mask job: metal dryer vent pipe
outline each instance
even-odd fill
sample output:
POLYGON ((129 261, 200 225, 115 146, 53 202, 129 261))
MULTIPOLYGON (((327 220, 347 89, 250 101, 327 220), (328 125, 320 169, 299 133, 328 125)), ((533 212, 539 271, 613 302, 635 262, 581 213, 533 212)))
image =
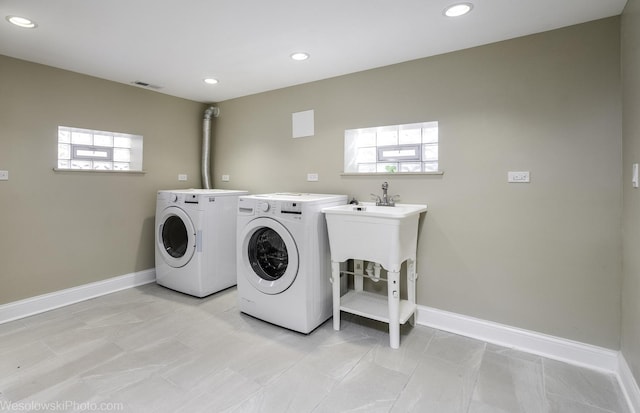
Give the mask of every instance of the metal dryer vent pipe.
POLYGON ((203 189, 211 189, 210 161, 211 143, 211 117, 218 117, 220 113, 219 107, 211 106, 205 110, 204 114, 203 123, 202 157, 201 164, 202 162, 202 183, 203 189))

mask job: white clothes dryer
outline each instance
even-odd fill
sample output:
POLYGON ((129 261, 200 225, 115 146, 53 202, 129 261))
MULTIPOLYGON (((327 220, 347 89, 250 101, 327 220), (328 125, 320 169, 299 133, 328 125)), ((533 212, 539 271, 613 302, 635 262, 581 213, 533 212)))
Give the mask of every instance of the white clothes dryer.
POLYGON ((190 189, 186 190, 168 190, 158 191, 157 198, 155 224, 155 248, 156 282, 168 288, 198 297, 203 297, 232 286, 236 284, 236 225, 237 203, 239 195, 247 195, 248 191, 213 189, 190 189))
POLYGON ((237 289, 239 309, 245 313, 265 321, 306 334, 310 332, 332 316, 331 263, 326 223, 322 208, 347 203, 347 195, 284 193, 240 196, 238 200, 237 241, 237 268, 238 272, 237 289))

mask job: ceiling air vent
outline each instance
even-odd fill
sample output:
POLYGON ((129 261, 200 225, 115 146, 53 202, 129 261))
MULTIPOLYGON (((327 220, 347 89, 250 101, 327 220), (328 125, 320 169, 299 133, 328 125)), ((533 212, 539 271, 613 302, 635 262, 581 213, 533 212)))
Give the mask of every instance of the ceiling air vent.
POLYGON ((158 90, 162 88, 161 86, 152 84, 146 82, 140 81, 133 81, 132 84, 143 87, 147 88, 154 89, 158 90))

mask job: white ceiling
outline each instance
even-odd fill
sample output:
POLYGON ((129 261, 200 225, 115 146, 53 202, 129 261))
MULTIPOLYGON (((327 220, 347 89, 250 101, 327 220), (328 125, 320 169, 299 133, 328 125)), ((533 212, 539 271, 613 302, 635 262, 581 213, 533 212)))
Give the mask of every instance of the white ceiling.
POLYGON ((467 0, 475 5, 471 14, 455 19, 443 17, 443 9, 457 0, 110 0, 0 0, 0 54, 69 70, 127 84, 138 80, 160 86, 159 92, 201 102, 214 102, 430 56, 621 14, 627 0, 467 0), (36 29, 23 29, 9 24, 5 18, 8 14, 31 18, 39 25, 36 29), (305 51, 311 54, 309 61, 293 62, 289 57, 294 51, 305 51), (221 82, 216 85, 203 84, 204 77, 214 77, 221 82))

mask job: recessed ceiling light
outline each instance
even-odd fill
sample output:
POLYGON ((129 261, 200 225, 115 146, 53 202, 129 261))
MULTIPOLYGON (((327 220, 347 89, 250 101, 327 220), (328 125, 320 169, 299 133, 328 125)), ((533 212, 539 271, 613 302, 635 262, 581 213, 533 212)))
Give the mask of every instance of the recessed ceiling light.
POLYGON ((212 84, 211 85, 219 83, 219 81, 217 79, 213 78, 205 78, 203 81, 208 84, 212 84))
POLYGON ((458 3, 447 7, 444 11, 444 15, 448 17, 458 17, 464 15, 468 13, 472 10, 473 6, 471 3, 458 3))
POLYGON ((9 22, 19 27, 26 28, 33 28, 37 27, 37 24, 33 21, 29 19, 23 17, 17 16, 7 16, 6 19, 9 22))
POLYGON ((298 61, 300 61, 307 60, 310 56, 308 53, 304 52, 297 52, 290 55, 291 59, 298 61))

